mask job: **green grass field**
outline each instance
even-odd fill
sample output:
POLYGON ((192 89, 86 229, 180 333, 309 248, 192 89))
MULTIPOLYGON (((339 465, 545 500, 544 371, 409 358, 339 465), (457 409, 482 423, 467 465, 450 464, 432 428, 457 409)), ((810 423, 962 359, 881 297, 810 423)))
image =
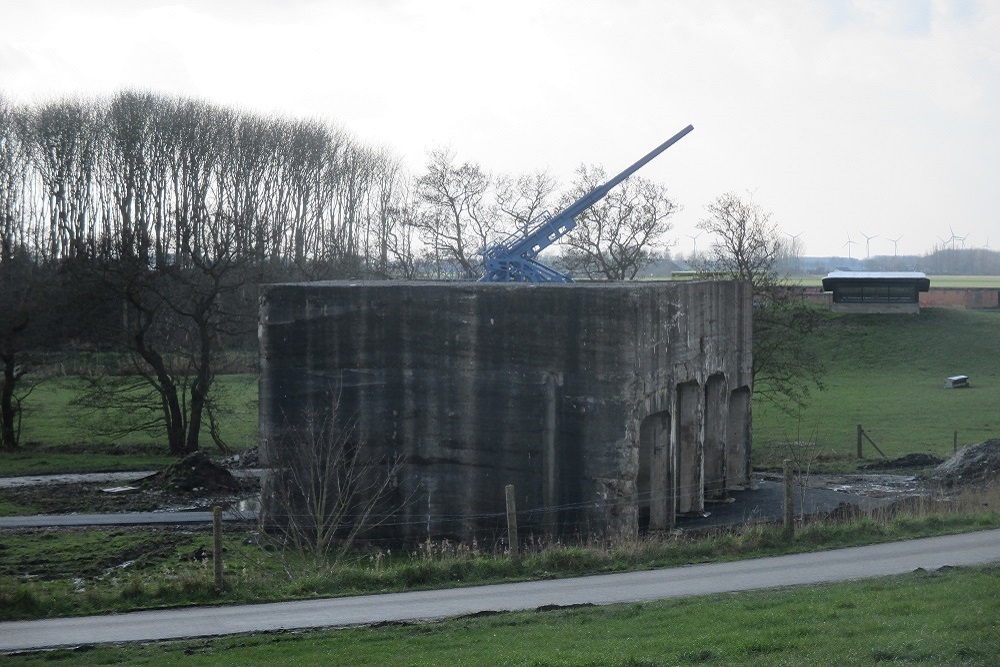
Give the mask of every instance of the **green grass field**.
MULTIPOLYGON (((47 378, 40 382, 25 401, 22 428, 22 452, 0 456, 0 474, 11 475, 75 472, 160 469, 176 460, 167 455, 167 443, 165 434, 149 434, 140 432, 112 439, 95 433, 91 426, 94 420, 117 419, 116 415, 89 412, 73 404, 85 388, 83 381, 73 376, 47 378)), ((234 451, 256 446, 258 421, 257 410, 257 377, 253 375, 219 375, 215 382, 216 398, 221 406, 218 414, 222 438, 234 451)), ((202 434, 202 448, 211 453, 217 451, 205 428, 202 434)))
MULTIPOLYGON (((813 392, 808 408, 791 415, 759 401, 754 404, 754 459, 756 465, 776 465, 789 453, 790 443, 806 443, 829 459, 851 461, 856 453, 859 423, 890 458, 913 452, 931 453, 944 458, 952 453, 956 431, 959 446, 1000 436, 1000 312, 939 309, 924 309, 919 315, 829 315, 811 342, 828 366, 825 376, 826 391, 813 392), (946 376, 968 374, 972 386, 967 389, 943 389, 946 376)), ((878 456, 865 442, 866 459, 878 456)))

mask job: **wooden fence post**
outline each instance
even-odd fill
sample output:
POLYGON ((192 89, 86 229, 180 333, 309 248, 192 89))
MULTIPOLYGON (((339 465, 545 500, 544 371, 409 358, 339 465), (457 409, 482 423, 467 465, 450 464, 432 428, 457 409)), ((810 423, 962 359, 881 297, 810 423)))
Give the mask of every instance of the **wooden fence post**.
POLYGON ((857 424, 857 459, 859 460, 863 459, 863 444, 862 440, 863 436, 863 429, 861 424, 857 424))
POLYGON ((794 512, 793 489, 793 470, 792 466, 793 462, 791 459, 785 459, 783 463, 784 516, 784 521, 783 525, 785 535, 789 537, 793 535, 794 531, 794 512))
POLYGON ((224 587, 223 575, 222 522, 222 508, 219 506, 213 506, 213 550, 214 580, 215 590, 217 594, 221 594, 224 587))
POLYGON ((508 527, 508 539, 511 556, 516 561, 519 557, 519 548, 518 541, 515 496, 515 489, 514 485, 510 484, 505 487, 506 506, 508 527))

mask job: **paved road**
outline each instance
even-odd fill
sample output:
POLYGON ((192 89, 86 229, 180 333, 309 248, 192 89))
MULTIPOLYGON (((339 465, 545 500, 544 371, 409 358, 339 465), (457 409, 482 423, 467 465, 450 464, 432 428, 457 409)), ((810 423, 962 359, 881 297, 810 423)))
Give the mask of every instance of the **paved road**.
POLYGON ((14 488, 30 486, 47 486, 64 484, 87 483, 132 482, 153 474, 156 471, 130 471, 128 472, 102 473, 75 473, 6 477, 0 477, 0 489, 7 488, 14 488))
POLYGON ((390 621, 413 621, 439 619, 486 611, 531 610, 545 605, 604 604, 633 602, 734 591, 860 579, 904 573, 921 568, 931 570, 946 566, 960 566, 1000 561, 1000 529, 981 532, 805 554, 639 572, 455 589, 266 604, 150 611, 116 615, 0 623, 0 651, 8 651, 111 642, 145 641, 232 634, 271 630, 353 626, 390 621))
MULTIPOLYGON (((0 517, 0 529, 46 528, 90 526, 155 525, 212 524, 214 515, 211 511, 193 510, 177 511, 131 512, 124 513, 36 515, 0 517)), ((258 513, 256 509, 223 511, 222 520, 228 522, 256 520, 258 513)))

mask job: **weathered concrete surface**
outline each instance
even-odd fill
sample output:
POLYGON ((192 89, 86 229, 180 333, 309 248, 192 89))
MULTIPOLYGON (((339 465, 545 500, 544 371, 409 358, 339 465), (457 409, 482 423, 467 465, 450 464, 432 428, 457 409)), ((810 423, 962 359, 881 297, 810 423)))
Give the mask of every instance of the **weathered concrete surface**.
POLYGON ((748 482, 749 464, 751 349, 750 290, 745 284, 726 282, 541 285, 453 283, 325 282, 266 286, 262 291, 260 318, 260 427, 264 463, 275 463, 332 412, 341 424, 356 419, 350 439, 376 463, 398 457, 404 462, 386 506, 397 512, 385 531, 398 538, 494 536, 505 532, 504 485, 515 484, 521 532, 634 534, 642 521, 656 528, 670 526, 676 514, 702 511, 706 486, 713 496, 748 482))

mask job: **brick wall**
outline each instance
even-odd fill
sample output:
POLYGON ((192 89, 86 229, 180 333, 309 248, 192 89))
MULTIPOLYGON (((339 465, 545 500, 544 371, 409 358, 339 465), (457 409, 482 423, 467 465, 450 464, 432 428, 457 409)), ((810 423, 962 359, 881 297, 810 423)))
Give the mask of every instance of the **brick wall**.
POLYGON ((930 291, 919 295, 920 307, 939 307, 969 309, 977 309, 996 308, 1000 307, 1000 289, 994 288, 936 288, 932 287, 930 291))

